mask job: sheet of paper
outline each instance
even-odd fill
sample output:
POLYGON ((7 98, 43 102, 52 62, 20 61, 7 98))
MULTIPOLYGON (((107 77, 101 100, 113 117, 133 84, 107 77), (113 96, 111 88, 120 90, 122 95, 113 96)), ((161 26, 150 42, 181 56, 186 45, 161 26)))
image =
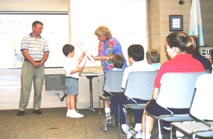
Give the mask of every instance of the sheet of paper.
POLYGON ((79 42, 78 44, 77 42, 77 46, 84 52, 85 52, 86 56, 88 59, 89 60, 93 63, 95 63, 95 60, 94 59, 86 48, 82 43, 83 42, 79 42))

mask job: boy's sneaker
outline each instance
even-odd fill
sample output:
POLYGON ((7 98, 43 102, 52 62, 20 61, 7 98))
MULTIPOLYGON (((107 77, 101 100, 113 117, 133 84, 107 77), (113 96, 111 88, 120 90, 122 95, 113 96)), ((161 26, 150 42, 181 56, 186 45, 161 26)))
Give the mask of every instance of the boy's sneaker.
POLYGON ((133 138, 138 139, 142 139, 142 131, 135 131, 135 137, 133 138))
POLYGON ((112 119, 111 115, 106 115, 106 120, 105 118, 106 125, 110 126, 112 123, 112 119))
POLYGON ((85 116, 81 114, 76 111, 73 111, 68 113, 67 111, 66 115, 67 117, 76 118, 81 118, 85 116))
POLYGON ((69 112, 67 112, 66 115, 66 117, 69 117, 69 112))
POLYGON ((134 138, 134 137, 136 134, 135 130, 133 129, 135 128, 130 127, 129 128, 126 134, 127 134, 127 139, 129 139, 134 138))
POLYGON ((125 125, 121 127, 122 131, 127 135, 127 139, 130 139, 135 137, 136 133, 133 127, 129 125, 125 125))

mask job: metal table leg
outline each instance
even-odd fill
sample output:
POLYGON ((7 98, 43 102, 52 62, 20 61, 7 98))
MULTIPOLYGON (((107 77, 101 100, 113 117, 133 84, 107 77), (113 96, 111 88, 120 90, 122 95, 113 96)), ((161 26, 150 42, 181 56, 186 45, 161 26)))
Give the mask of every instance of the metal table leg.
POLYGON ((95 77, 99 77, 97 76, 86 76, 89 80, 90 96, 90 107, 88 107, 88 109, 94 112, 95 112, 95 109, 93 107, 93 92, 92 79, 95 77))

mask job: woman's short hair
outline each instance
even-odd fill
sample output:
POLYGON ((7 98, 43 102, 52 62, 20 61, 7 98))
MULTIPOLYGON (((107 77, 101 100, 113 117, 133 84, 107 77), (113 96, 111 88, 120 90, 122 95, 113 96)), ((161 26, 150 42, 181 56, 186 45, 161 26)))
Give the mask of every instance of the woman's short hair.
POLYGON ((95 31, 95 35, 99 37, 102 36, 106 36, 107 40, 111 38, 112 36, 112 34, 109 28, 105 26, 99 26, 95 31))

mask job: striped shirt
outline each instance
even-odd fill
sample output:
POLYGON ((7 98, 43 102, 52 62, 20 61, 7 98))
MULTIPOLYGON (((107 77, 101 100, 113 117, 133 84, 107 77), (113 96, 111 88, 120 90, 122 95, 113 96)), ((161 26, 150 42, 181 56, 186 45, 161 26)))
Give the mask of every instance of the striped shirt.
POLYGON ((37 38, 33 38, 32 33, 28 35, 23 38, 21 44, 21 51, 24 50, 28 50, 28 51, 30 55, 35 61, 39 61, 42 60, 43 56, 45 52, 49 52, 49 49, 46 39, 40 36, 37 38))

